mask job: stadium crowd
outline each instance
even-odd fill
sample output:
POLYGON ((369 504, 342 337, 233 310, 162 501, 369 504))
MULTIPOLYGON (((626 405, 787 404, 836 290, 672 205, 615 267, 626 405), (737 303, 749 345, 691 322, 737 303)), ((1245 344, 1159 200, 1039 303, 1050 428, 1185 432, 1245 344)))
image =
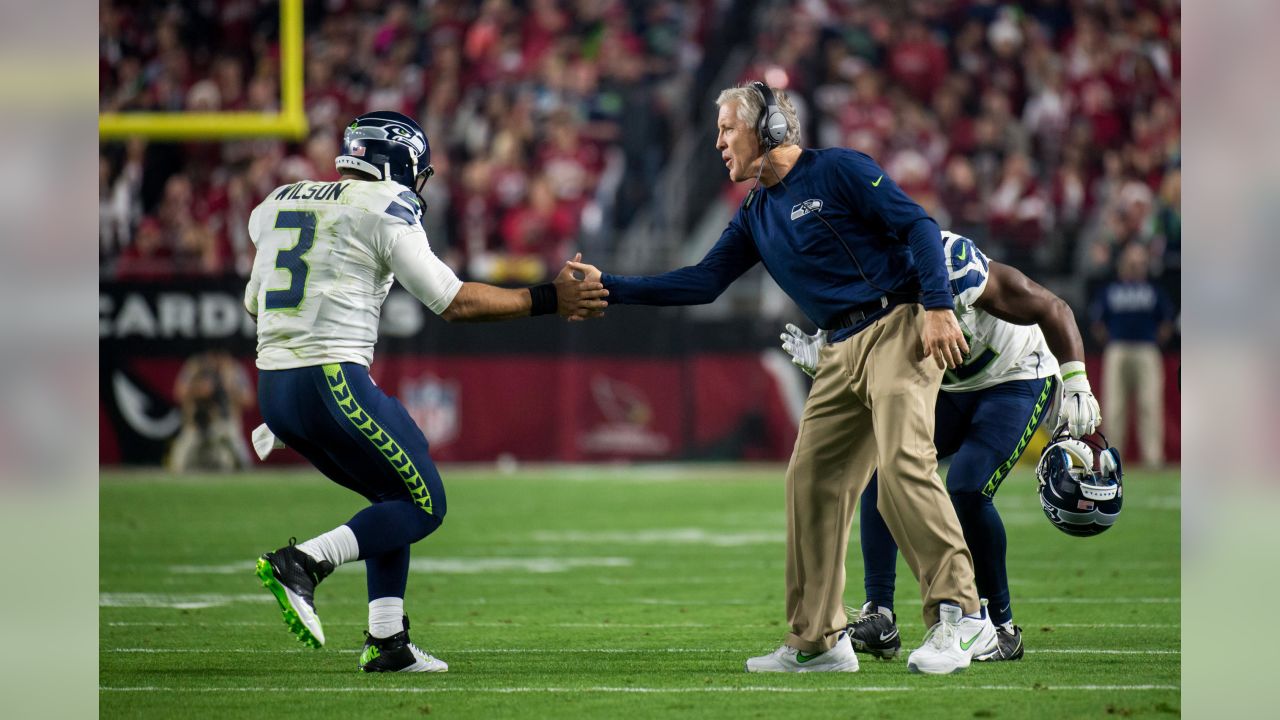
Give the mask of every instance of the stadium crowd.
MULTIPOLYGON (((274 186, 300 178, 331 179, 341 123, 367 109, 390 108, 420 117, 432 141, 438 176, 427 188, 429 234, 444 259, 465 276, 495 282, 535 282, 586 238, 614 238, 649 200, 677 133, 671 110, 703 63, 708 28, 752 3, 592 0, 384 3, 367 0, 307 2, 306 107, 312 135, 299 144, 273 140, 172 144, 134 142, 102 144, 100 160, 100 250, 104 277, 139 279, 189 274, 247 274, 252 255, 244 224, 252 206, 274 186)), ((1180 6, 1177 0, 916 0, 904 3, 811 1, 766 5, 755 36, 743 32, 737 42, 753 50, 743 75, 787 89, 800 108, 808 146, 849 146, 870 154, 945 227, 976 236, 991 256, 1014 263, 1036 278, 1083 277, 1092 289, 1111 276, 1123 248, 1135 242, 1147 248, 1152 274, 1176 301, 1180 295, 1180 6)), ((220 3, 101 5, 100 110, 275 110, 279 100, 276 3, 240 0, 220 3)), ((737 203, 745 186, 725 190, 726 202, 737 203)))
MULTIPOLYGON (((100 252, 104 276, 137 279, 193 274, 247 274, 253 254, 245 226, 250 209, 275 186, 302 178, 336 180, 333 162, 343 125, 352 117, 372 109, 392 109, 419 118, 432 140, 437 177, 425 190, 430 237, 447 262, 469 277, 491 281, 531 282, 543 278, 547 264, 558 265, 582 234, 602 234, 624 226, 647 198, 667 149, 666 111, 674 84, 697 68, 700 31, 711 3, 534 0, 529 2, 442 0, 415 5, 364 0, 306 3, 305 104, 311 135, 302 143, 272 140, 171 144, 133 142, 103 145, 100 157, 100 252), (625 166, 631 182, 618 182, 625 166)), ((103 3, 100 15, 100 112, 159 111, 277 111, 279 64, 277 2, 238 1, 217 3, 103 3)))

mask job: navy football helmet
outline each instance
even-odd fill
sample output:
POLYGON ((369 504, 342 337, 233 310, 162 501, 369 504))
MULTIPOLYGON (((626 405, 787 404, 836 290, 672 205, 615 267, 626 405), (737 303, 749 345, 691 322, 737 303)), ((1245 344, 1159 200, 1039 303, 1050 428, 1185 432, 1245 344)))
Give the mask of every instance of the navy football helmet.
POLYGON ((375 111, 358 116, 344 131, 341 155, 334 160, 338 169, 355 169, 381 180, 392 180, 418 192, 435 171, 430 164, 431 154, 427 138, 421 127, 412 119, 398 112, 386 111, 375 111))
POLYGON ((1090 536, 1102 533, 1113 525, 1121 512, 1123 501, 1122 470, 1118 451, 1108 445, 1101 433, 1102 445, 1083 439, 1073 439, 1064 432, 1055 437, 1045 448, 1036 467, 1040 498, 1045 515, 1060 531, 1075 536, 1090 536))

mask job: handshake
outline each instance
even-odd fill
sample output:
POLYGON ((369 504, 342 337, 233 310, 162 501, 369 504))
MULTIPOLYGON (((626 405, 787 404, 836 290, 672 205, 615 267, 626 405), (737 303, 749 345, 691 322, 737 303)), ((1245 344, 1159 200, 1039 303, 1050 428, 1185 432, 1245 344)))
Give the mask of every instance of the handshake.
POLYGON ((571 321, 583 321, 589 319, 603 317, 609 302, 603 299, 610 294, 601 281, 602 273, 597 267, 581 262, 582 255, 578 252, 572 260, 567 261, 552 283, 555 291, 557 303, 557 314, 571 321))

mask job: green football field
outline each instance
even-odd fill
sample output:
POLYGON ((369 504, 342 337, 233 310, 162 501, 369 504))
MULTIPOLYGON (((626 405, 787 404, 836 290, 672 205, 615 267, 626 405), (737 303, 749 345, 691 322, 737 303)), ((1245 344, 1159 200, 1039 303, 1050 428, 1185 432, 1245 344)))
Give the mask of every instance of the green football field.
MULTIPOLYGON (((1071 538, 1054 529, 1040 512, 1030 469, 1018 468, 996 499, 1008 527, 1011 588, 1027 651, 1022 662, 977 664, 961 675, 942 677, 909 675, 904 656, 887 663, 864 656, 858 674, 747 675, 743 660, 775 649, 785 636, 783 596, 784 532, 782 469, 776 466, 576 466, 501 472, 445 467, 450 514, 441 529, 415 547, 406 605, 415 643, 450 663, 448 674, 366 676, 355 671, 367 611, 362 563, 342 567, 320 587, 316 599, 329 643, 321 650, 305 649, 285 628, 274 600, 252 574, 253 558, 295 536, 301 540, 338 525, 361 507, 360 499, 309 471, 175 478, 158 473, 102 472, 100 502, 100 707, 103 717, 627 717, 796 717, 1081 718, 1177 715, 1180 709, 1179 473, 1126 473, 1126 509, 1115 529, 1095 538, 1071 538)), ((917 585, 900 562, 898 600, 905 651, 917 646, 922 633, 917 585)), ((854 527, 846 602, 861 604, 861 567, 854 527)))

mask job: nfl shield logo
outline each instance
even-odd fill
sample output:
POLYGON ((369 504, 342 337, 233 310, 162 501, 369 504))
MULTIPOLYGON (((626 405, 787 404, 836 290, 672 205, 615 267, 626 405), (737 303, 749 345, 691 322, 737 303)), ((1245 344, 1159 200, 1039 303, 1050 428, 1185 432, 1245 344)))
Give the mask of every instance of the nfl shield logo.
POLYGON ((443 446, 456 439, 460 429, 460 388, 457 382, 429 376, 415 380, 407 380, 402 385, 401 390, 406 410, 433 446, 443 446))

